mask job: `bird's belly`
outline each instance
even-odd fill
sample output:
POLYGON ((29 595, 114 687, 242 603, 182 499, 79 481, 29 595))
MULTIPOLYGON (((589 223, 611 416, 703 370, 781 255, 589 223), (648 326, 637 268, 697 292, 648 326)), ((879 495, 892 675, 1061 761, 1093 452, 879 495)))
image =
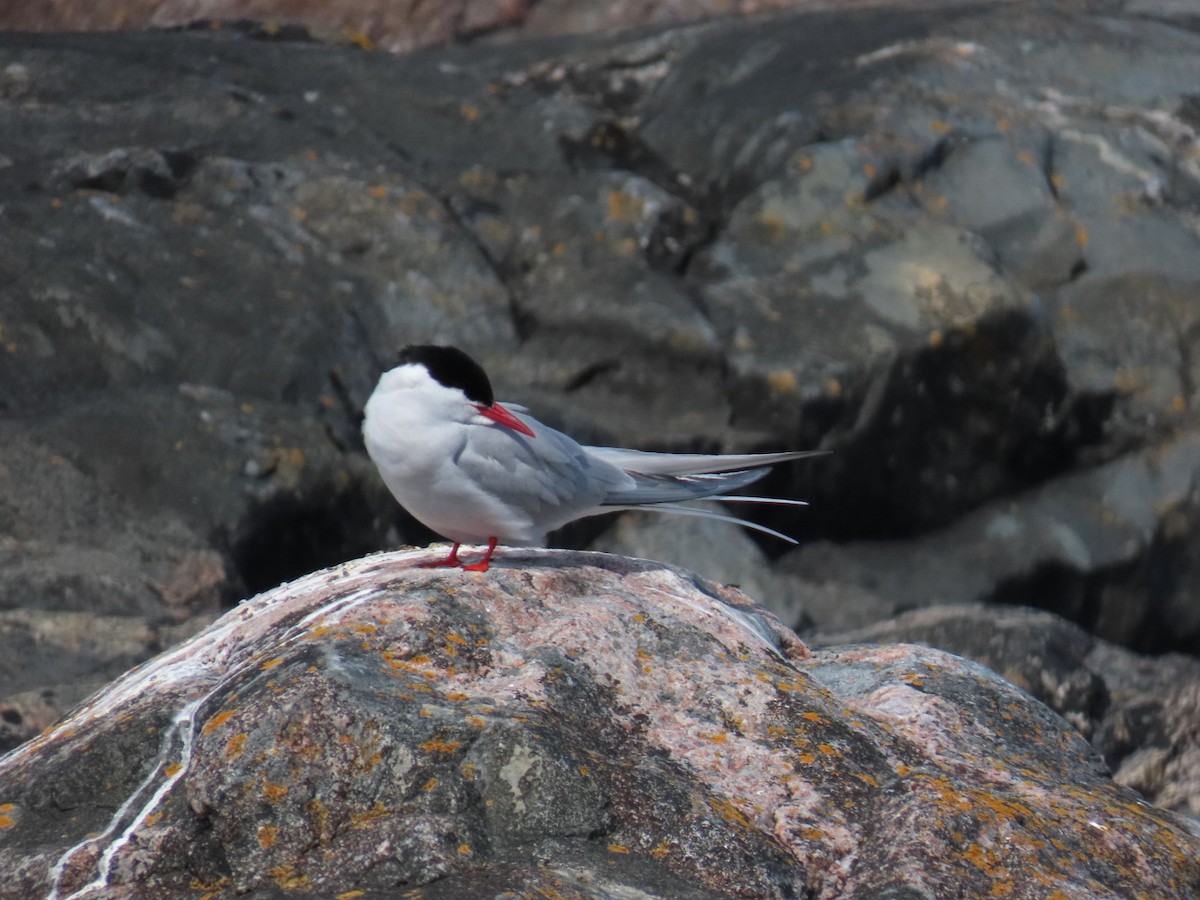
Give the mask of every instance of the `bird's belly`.
POLYGON ((545 536, 535 529, 528 516, 503 504, 483 487, 455 466, 453 452, 422 453, 419 459, 394 453, 384 446, 367 441, 368 450, 391 493, 406 510, 430 529, 451 540, 463 543, 484 543, 495 536, 501 544, 512 545, 540 544, 545 536))
POLYGON ((414 490, 400 491, 393 487, 393 493, 401 504, 416 518, 435 532, 454 541, 465 543, 484 543, 494 536, 501 544, 516 545, 540 543, 542 535, 532 534, 528 518, 509 510, 492 497, 472 485, 454 486, 433 484, 414 490))

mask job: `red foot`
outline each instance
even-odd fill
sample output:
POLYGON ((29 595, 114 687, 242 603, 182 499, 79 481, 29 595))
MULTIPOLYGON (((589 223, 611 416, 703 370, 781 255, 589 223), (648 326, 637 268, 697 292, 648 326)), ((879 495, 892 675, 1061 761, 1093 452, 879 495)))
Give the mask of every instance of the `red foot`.
POLYGON ((466 571, 486 572, 489 568, 490 562, 498 540, 496 537, 490 537, 488 543, 488 547, 483 559, 478 562, 471 564, 462 564, 461 567, 466 571))
POLYGON ((418 567, 423 568, 457 567, 463 565, 457 555, 460 544, 455 541, 447 558, 437 561, 418 564, 418 567))
POLYGON ((483 558, 479 562, 468 564, 460 560, 458 556, 459 542, 454 542, 449 554, 445 559, 436 561, 418 564, 419 568, 459 567, 466 571, 486 572, 489 568, 492 556, 498 541, 497 537, 490 537, 488 543, 487 550, 483 558))

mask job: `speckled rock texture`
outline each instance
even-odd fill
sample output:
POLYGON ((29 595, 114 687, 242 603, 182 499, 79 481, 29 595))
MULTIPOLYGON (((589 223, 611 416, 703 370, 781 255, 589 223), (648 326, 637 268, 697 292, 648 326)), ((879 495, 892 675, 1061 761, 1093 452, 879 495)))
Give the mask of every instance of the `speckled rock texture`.
MULTIPOLYGON (((1094 3, 873 4, 665 27, 672 3, 638 5, 654 27, 631 33, 441 47, 402 57, 272 24, 82 35, 0 33, 0 749, 30 738, 92 690, 211 622, 236 601, 325 566, 430 537, 399 512, 360 448, 359 415, 381 367, 408 341, 455 342, 485 363, 500 393, 587 441, 685 452, 825 447, 834 453, 778 471, 762 489, 813 501, 806 510, 746 510, 806 542, 795 555, 774 543, 751 548, 692 522, 623 523, 606 545, 743 584, 794 627, 816 631, 860 627, 924 603, 1013 603, 1056 611, 1097 636, 1146 654, 1200 653, 1200 394, 1200 236, 1200 23, 1174 0, 1104 0, 1094 3)), ((554 538, 563 546, 589 547, 602 521, 554 538)), ((566 0, 534 9, 548 16, 581 13, 566 0)), ((1167 688, 1173 668, 1140 660, 1167 688)), ((420 4, 412 13, 444 14, 451 4, 420 4)), ((70 4, 100 12, 134 4, 70 4)))
POLYGON ((95 0, 81 3, 70 0, 52 0, 42 3, 11 3, 0 9, 0 29, 26 31, 99 31, 151 28, 192 27, 204 28, 247 27, 267 38, 309 38, 395 51, 475 37, 486 32, 514 26, 524 19, 533 0, 449 0, 437 3, 397 2, 390 0, 154 0, 95 0))
MULTIPOLYGON (((489 35, 500 40, 568 33, 587 33, 740 14, 751 15, 790 9, 822 8, 829 0, 581 0, 444 0, 438 3, 398 2, 390 0, 179 0, 47 0, 37 3, 10 3, 0 8, 0 29, 24 31, 79 31, 182 27, 253 27, 265 36, 298 37, 304 34, 314 39, 340 41, 393 52, 489 35)), ((959 6, 981 0, 909 0, 904 7, 959 6)), ((842 6, 877 4, 878 0, 838 0, 842 6)))
POLYGON ((988 670, 947 653, 911 645, 845 646, 812 653, 776 618, 738 593, 665 566, 601 554, 507 551, 486 575, 414 567, 436 550, 375 555, 309 576, 247 601, 197 636, 132 671, 50 730, 0 760, 0 892, 4 898, 283 894, 448 897, 491 895, 698 897, 1193 897, 1200 888, 1200 840, 1176 818, 1109 780, 1102 760, 1065 720, 988 670))
POLYGON ((817 633, 806 639, 814 646, 836 646, 850 642, 889 644, 899 642, 919 643, 947 650, 986 665, 1062 715, 1101 753, 1119 783, 1133 787, 1154 803, 1200 820, 1200 660, 1179 653, 1149 658, 1096 638, 1058 616, 1037 610, 977 605, 950 605, 917 610, 856 630, 817 633))

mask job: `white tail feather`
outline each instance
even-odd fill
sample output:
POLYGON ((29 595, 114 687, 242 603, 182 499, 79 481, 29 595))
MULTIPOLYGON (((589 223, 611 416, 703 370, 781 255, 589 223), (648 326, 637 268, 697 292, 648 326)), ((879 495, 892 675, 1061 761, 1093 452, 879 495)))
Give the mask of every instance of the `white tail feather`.
MULTIPOLYGON (((785 534, 755 522, 738 518, 734 516, 711 510, 669 503, 660 503, 647 505, 607 507, 599 511, 608 512, 625 509, 667 513, 705 518, 739 525, 776 537, 794 545, 800 542, 785 534)), ((765 498, 734 498, 708 498, 725 500, 734 499, 749 499, 754 502, 765 498)), ((786 504, 803 501, 782 501, 786 504)), ((768 500, 764 502, 778 502, 768 500)))
POLYGON ((622 469, 646 475, 695 475, 764 467, 784 462, 816 456, 824 455, 829 451, 792 451, 755 454, 723 455, 660 453, 616 448, 588 446, 584 448, 588 453, 622 469))

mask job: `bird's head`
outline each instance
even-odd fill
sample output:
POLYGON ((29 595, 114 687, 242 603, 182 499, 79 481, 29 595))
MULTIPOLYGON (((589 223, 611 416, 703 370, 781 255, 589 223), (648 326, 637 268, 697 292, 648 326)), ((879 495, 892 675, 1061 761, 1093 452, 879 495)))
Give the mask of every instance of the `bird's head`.
POLYGON ((532 430, 513 414, 495 401, 490 380, 481 366, 463 351, 455 347, 435 345, 409 345, 400 350, 397 366, 384 374, 378 389, 388 392, 406 392, 406 402, 420 403, 428 407, 430 414, 450 420, 466 422, 477 416, 524 435, 534 437, 532 430))

